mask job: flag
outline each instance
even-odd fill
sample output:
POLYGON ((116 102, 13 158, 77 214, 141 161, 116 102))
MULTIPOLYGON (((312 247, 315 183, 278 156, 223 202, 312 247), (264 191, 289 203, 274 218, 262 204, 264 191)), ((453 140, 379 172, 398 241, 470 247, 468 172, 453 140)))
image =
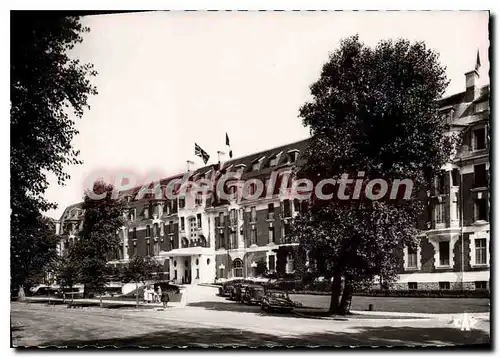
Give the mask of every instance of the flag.
POLYGON ((226 146, 228 146, 229 150, 229 157, 232 158, 232 150, 231 150, 229 138, 227 132, 226 133, 226 146))
POLYGON ((195 155, 201 157, 206 165, 210 157, 207 152, 205 152, 196 142, 195 144, 195 155))
POLYGON ((479 50, 477 50, 477 56, 476 61, 475 70, 478 71, 481 65, 479 53, 479 50))

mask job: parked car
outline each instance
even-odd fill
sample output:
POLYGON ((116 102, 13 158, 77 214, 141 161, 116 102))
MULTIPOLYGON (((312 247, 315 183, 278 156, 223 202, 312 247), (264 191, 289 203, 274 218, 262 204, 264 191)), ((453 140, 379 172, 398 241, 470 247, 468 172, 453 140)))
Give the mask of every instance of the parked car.
POLYGON ((163 293, 164 292, 168 292, 174 294, 179 294, 180 292, 180 287, 169 282, 159 282, 154 285, 155 288, 159 285, 163 293))
POLYGON ((253 285, 248 285, 243 293, 241 300, 241 302, 249 305, 254 304, 260 304, 265 293, 264 287, 261 285, 251 284, 253 285))
POLYGON ((231 300, 233 300, 235 295, 235 286, 241 283, 245 281, 241 279, 234 279, 224 283, 223 288, 223 295, 231 300))
POLYGON ((289 297, 286 291, 277 290, 273 289, 274 290, 267 290, 264 295, 261 302, 261 309, 265 311, 273 311, 290 312, 294 309, 294 305, 293 301, 289 297))
POLYGON ((31 290, 31 295, 34 296, 57 296, 57 297, 61 296, 62 292, 58 288, 54 288, 47 286, 43 286, 39 285, 41 286, 36 287, 31 290))

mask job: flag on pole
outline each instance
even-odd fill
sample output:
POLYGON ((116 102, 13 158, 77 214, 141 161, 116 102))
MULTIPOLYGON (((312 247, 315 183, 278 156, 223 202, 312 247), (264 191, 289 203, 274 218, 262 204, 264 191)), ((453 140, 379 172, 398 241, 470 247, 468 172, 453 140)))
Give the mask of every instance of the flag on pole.
POLYGON ((479 48, 477 51, 476 63, 475 68, 476 71, 479 71, 479 69, 481 66, 480 58, 479 53, 479 48))
POLYGON ((195 155, 201 157, 206 165, 210 157, 207 152, 205 152, 196 142, 195 144, 195 155))
POLYGON ((229 150, 229 157, 232 158, 232 150, 231 150, 229 138, 227 132, 226 133, 226 146, 228 146, 229 150))

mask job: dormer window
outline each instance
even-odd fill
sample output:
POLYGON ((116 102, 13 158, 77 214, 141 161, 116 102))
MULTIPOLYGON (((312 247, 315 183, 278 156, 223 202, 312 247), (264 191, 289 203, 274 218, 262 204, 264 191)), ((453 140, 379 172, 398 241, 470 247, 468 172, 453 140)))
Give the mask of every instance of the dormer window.
POLYGON ((476 112, 476 113, 488 110, 489 106, 489 105, 488 101, 485 101, 477 103, 474 106, 474 112, 476 112))
POLYGON ((239 164, 235 166, 236 170, 237 173, 240 174, 241 174, 246 167, 246 165, 244 164, 239 164))
POLYGON ((299 151, 295 149, 288 152, 288 163, 295 163, 298 157, 298 155, 299 151))
POLYGON ((483 128, 479 128, 474 130, 473 133, 473 140, 472 147, 473 145, 473 150, 478 150, 485 149, 486 147, 486 132, 484 126, 483 128))
POLYGON ((454 111, 452 106, 449 106, 442 108, 440 111, 441 116, 444 122, 445 121, 447 123, 451 123, 453 118, 454 111))
POLYGON ((260 167, 262 160, 265 158, 263 157, 259 159, 254 161, 252 164, 252 171, 259 171, 260 169, 260 167))

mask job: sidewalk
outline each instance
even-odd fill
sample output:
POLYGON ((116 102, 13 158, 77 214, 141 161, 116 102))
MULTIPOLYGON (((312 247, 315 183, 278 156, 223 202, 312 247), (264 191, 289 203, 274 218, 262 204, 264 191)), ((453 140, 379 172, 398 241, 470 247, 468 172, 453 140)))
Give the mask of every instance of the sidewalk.
MULTIPOLYGON (((103 304, 136 307, 136 301, 121 300, 103 299, 102 302, 103 304)), ((26 297, 25 302, 61 302, 65 301, 61 298, 54 298, 42 297, 26 297)), ((101 301, 98 299, 74 299, 72 303, 89 304, 97 304, 99 305, 101 301)), ((164 304, 158 303, 149 303, 139 302, 139 308, 162 308, 164 304)), ((186 304, 182 302, 169 302, 167 307, 182 307, 186 304)), ((65 304, 71 304, 71 299, 66 299, 65 304)), ((18 302, 23 302, 22 300, 18 302)))

